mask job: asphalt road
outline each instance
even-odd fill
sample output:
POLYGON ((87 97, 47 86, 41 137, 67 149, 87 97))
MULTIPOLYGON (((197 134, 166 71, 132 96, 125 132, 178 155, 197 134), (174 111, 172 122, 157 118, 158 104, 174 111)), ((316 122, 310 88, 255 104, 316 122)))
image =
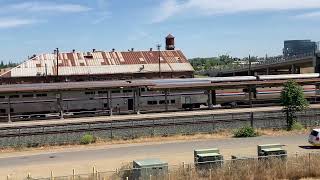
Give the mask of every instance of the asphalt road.
POLYGON ((298 147, 308 145, 307 140, 307 135, 294 135, 288 136, 267 137, 267 136, 252 138, 241 138, 237 139, 233 138, 219 139, 196 140, 179 142, 151 143, 146 143, 126 145, 101 145, 93 147, 83 147, 64 149, 49 151, 25 152, 0 154, 0 176, 4 177, 9 174, 13 176, 25 175, 29 172, 35 176, 48 176, 53 169, 56 175, 64 175, 71 174, 73 167, 79 173, 89 173, 94 164, 100 171, 114 170, 125 163, 131 162, 132 160, 148 158, 159 158, 166 161, 171 165, 177 165, 183 162, 192 163, 193 159, 193 150, 201 148, 211 148, 215 147, 219 148, 225 159, 230 159, 230 155, 237 155, 256 156, 256 145, 261 144, 278 143, 285 144, 289 154, 308 152, 320 151, 320 149, 305 149, 298 147))

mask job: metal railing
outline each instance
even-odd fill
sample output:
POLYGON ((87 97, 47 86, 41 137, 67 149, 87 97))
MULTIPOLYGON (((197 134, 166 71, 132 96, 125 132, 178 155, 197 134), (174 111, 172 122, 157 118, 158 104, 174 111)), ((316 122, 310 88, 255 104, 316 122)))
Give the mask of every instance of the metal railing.
MULTIPOLYGON (((267 58, 262 61, 261 60, 254 62, 251 63, 251 68, 256 68, 260 66, 262 67, 265 66, 269 65, 285 63, 307 58, 316 56, 315 55, 315 53, 305 53, 307 54, 303 54, 289 57, 284 58, 286 57, 281 56, 274 58, 267 58)), ((214 67, 213 69, 207 70, 210 71, 212 73, 226 73, 236 71, 244 71, 249 69, 249 62, 245 63, 247 64, 235 64, 220 66, 214 67)))
MULTIPOLYGON (((178 134, 187 135, 191 134, 216 132, 225 129, 233 129, 243 127, 252 123, 255 128, 286 128, 286 118, 282 111, 267 112, 257 112, 252 114, 251 112, 226 114, 190 116, 191 117, 179 117, 152 119, 133 119, 118 121, 108 121, 79 123, 75 123, 66 125, 62 124, 58 125, 40 125, 25 127, 12 127, 0 128, 0 148, 9 147, 32 147, 48 145, 79 144, 81 139, 85 134, 89 133, 98 138, 103 140, 122 139, 133 139, 141 137, 168 136, 178 134)), ((305 127, 318 126, 320 123, 320 109, 311 109, 304 112, 297 113, 297 120, 302 123, 305 127)))

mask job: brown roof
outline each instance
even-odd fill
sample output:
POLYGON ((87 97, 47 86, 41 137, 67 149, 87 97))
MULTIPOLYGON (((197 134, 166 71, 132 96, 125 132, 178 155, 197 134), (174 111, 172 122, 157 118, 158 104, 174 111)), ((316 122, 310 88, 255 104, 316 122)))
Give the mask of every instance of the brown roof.
MULTIPOLYGON (((94 52, 73 52, 59 53, 58 62, 59 70, 59 75, 79 75, 102 74, 148 73, 159 72, 159 51, 140 51, 118 52, 112 52, 96 51, 94 52)), ((47 53, 38 55, 26 61, 8 72, 1 75, 3 77, 27 77, 41 75, 56 75, 57 73, 56 59, 57 59, 56 55, 52 53, 47 53)), ((185 56, 180 50, 175 50, 171 51, 161 51, 160 54, 161 72, 182 72, 184 71, 193 72, 194 70, 185 56)))

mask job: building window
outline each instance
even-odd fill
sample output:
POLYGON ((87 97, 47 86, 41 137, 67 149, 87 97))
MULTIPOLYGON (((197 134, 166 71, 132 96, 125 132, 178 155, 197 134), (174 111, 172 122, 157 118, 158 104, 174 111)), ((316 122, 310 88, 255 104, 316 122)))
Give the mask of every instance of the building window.
POLYGON ((84 95, 94 95, 96 93, 93 91, 88 91, 84 93, 86 94, 84 95))
POLYGON ((5 96, 0 96, 0 99, 5 99, 5 96))
POLYGON ((6 114, 6 109, 0 109, 0 113, 4 114, 5 112, 6 114))
POLYGON ((177 102, 175 100, 171 100, 171 104, 175 104, 177 102))
POLYGON ((22 97, 33 97, 33 94, 23 94, 22 97))
POLYGON ((11 98, 19 98, 19 95, 12 95, 8 96, 11 98))
POLYGON ((36 97, 47 97, 47 94, 45 93, 41 93, 43 94, 36 94, 36 97))

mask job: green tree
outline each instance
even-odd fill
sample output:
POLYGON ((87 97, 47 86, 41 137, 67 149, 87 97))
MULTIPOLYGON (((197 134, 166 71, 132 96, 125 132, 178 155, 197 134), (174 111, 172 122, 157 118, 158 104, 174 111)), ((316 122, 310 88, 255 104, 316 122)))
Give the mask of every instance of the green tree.
POLYGON ((309 104, 307 100, 305 99, 302 87, 293 80, 288 80, 284 85, 284 87, 281 93, 281 103, 283 107, 283 110, 286 115, 287 125, 287 130, 291 130, 293 125, 296 121, 296 112, 301 111, 302 111, 308 108, 309 104))

